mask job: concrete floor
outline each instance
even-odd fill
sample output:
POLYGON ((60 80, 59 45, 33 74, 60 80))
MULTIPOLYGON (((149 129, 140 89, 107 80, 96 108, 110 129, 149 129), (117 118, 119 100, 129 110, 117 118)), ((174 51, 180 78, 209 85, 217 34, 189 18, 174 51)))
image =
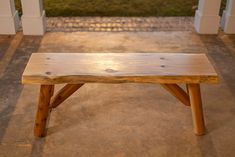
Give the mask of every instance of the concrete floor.
POLYGON ((101 32, 80 32, 72 33, 54 32, 48 33, 43 37, 22 36, 21 32, 14 36, 0 36, 0 134, 0 157, 62 157, 66 156, 73 157, 166 157, 235 157, 235 36, 220 34, 216 36, 200 36, 190 31, 166 31, 164 32, 127 32, 123 33, 101 32), (189 107, 184 106, 158 85, 150 84, 87 84, 70 98, 52 112, 47 137, 40 139, 35 138, 32 133, 39 89, 38 86, 21 85, 20 78, 28 59, 33 52, 77 52, 81 53, 88 52, 145 52, 206 53, 220 75, 221 81, 219 85, 202 85, 203 100, 207 134, 200 137, 193 135, 191 113, 189 107))

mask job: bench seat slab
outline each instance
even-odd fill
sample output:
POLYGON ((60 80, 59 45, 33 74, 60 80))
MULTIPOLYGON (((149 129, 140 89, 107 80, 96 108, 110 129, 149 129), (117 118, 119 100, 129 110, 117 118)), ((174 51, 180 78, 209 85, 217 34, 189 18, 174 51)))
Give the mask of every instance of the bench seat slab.
POLYGON ((159 53, 33 53, 22 76, 22 84, 61 84, 66 83, 72 84, 95 83, 169 83, 218 83, 218 76, 216 72, 205 54, 159 53))

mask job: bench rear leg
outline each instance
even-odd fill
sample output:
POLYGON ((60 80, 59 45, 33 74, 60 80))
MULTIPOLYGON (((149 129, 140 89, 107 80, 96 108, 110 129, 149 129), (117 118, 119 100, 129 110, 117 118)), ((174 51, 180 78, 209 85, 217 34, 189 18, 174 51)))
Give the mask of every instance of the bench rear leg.
POLYGON ((50 106, 50 100, 53 95, 54 89, 54 85, 41 85, 39 98, 37 114, 36 115, 35 125, 34 130, 34 135, 37 137, 42 137, 46 135, 46 129, 47 121, 50 111, 49 104, 50 106))
POLYGON ((201 135, 205 134, 205 129, 203 113, 202 102, 201 98, 200 85, 198 84, 188 84, 187 86, 190 98, 191 107, 193 123, 194 127, 194 133, 197 135, 201 135))

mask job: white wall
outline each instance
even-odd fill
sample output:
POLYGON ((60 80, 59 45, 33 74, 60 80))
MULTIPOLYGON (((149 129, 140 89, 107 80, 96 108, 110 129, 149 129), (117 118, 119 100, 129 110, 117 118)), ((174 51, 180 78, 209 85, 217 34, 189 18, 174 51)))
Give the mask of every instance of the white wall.
POLYGON ((26 35, 42 35, 45 33, 46 29, 46 19, 45 12, 43 9, 43 0, 21 0, 23 13, 22 20, 23 34, 26 35))
POLYGON ((14 0, 0 0, 0 34, 16 34, 17 31, 19 27, 19 17, 18 13, 15 9, 15 5, 14 0))
POLYGON ((217 34, 219 29, 220 23, 220 18, 219 13, 221 2, 221 0, 199 0, 198 10, 196 11, 194 24, 195 28, 196 31, 200 34, 217 34))
POLYGON ((222 19, 221 23, 222 29, 223 29, 225 33, 230 34, 235 34, 235 0, 227 0, 227 2, 226 9, 224 10, 222 19))

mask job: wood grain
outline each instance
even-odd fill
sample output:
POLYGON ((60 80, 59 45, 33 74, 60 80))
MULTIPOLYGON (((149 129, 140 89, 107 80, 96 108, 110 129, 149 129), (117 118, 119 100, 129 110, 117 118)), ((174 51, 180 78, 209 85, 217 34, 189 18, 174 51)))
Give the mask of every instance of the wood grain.
POLYGON ((205 134, 205 128, 203 112, 202 103, 201 97, 200 86, 199 84, 188 84, 188 88, 189 92, 191 106, 192 116, 194 127, 194 133, 197 135, 201 135, 205 134))
POLYGON ((31 57, 25 70, 22 77, 22 83, 27 84, 60 84, 64 83, 75 84, 80 84, 92 82, 99 83, 218 83, 218 76, 205 54, 159 53, 34 53, 31 57))
POLYGON ((40 92, 38 107, 37 113, 36 116, 34 131, 34 135, 37 137, 44 137, 46 134, 46 128, 47 122, 49 115, 50 111, 49 107, 50 103, 50 100, 53 94, 54 89, 54 85, 41 85, 40 92))
POLYGON ((176 84, 161 84, 163 87, 175 97, 185 105, 188 106, 190 106, 190 102, 188 94, 180 87, 176 84))
POLYGON ((70 96, 75 92, 81 87, 84 85, 82 84, 68 84, 66 85, 60 90, 59 91, 52 100, 50 106, 50 108, 55 108, 61 104, 63 102, 70 96))

